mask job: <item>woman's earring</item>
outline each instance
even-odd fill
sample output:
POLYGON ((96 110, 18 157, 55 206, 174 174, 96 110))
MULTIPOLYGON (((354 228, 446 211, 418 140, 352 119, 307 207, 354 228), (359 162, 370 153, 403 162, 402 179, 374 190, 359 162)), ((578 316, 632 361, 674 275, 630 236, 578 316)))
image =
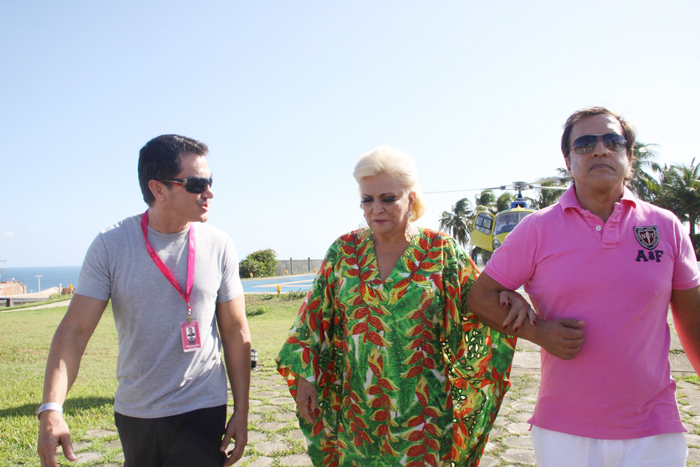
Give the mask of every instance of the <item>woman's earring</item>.
POLYGON ((363 241, 367 239, 371 233, 371 230, 368 225, 365 218, 358 226, 357 235, 359 239, 363 241))
POLYGON ((407 214, 407 223, 404 235, 406 239, 410 244, 415 234, 415 230, 413 226, 412 226, 410 222, 413 217, 413 213, 414 212, 410 211, 407 214))

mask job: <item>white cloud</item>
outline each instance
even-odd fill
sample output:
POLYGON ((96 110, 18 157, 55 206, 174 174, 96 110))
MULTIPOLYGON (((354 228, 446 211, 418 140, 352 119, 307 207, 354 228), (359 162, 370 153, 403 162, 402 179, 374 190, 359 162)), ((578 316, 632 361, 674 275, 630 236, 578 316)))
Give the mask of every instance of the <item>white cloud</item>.
POLYGON ((0 238, 12 238, 16 237, 16 233, 11 231, 2 231, 4 232, 0 232, 0 238))

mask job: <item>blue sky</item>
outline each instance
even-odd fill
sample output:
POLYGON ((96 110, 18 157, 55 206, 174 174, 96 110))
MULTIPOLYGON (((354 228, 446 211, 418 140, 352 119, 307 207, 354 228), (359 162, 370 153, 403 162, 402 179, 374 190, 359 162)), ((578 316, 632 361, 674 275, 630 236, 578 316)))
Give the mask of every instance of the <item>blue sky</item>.
MULTIPOLYGON (((358 155, 385 143, 415 155, 424 191, 472 189, 553 175, 564 164, 558 147, 562 123, 576 108, 601 104, 623 114, 638 128, 640 140, 657 144, 661 163, 688 164, 697 155, 700 99, 700 3, 696 1, 483 2, 469 1, 212 1, 121 1, 1 1, 0 6, 0 138, 0 200, 0 257, 7 267, 79 265, 97 232, 125 217, 145 211, 136 175, 138 151, 152 136, 177 132, 203 141, 210 146, 209 164, 216 180, 210 222, 232 235, 241 257, 257 249, 274 248, 280 258, 321 258, 333 239, 362 222, 356 185, 351 174, 358 155)), ((441 212, 471 192, 427 196, 429 211, 418 223, 435 229, 441 212)))

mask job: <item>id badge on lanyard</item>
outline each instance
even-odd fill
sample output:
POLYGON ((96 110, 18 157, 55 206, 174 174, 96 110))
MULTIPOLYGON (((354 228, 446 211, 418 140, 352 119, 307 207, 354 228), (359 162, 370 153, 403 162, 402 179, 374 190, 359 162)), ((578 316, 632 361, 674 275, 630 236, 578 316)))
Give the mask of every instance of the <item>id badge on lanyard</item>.
POLYGON ((180 322, 180 330, 183 352, 192 352, 201 348, 201 337, 197 320, 193 320, 190 302, 190 296, 193 284, 194 275, 195 253, 195 248, 194 229, 190 225, 188 241, 188 262, 186 292, 184 292, 171 272, 163 262, 153 248, 147 238, 148 228, 148 210, 141 216, 141 225, 144 237, 145 244, 149 255, 161 272, 179 293, 183 298, 187 306, 187 313, 188 317, 187 322, 180 322))

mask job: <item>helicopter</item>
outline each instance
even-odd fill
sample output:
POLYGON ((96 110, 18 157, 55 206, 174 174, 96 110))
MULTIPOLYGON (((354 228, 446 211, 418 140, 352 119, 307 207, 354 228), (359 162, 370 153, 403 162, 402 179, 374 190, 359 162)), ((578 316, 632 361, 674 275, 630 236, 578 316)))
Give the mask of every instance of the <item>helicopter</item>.
POLYGON ((566 187, 545 186, 535 183, 517 181, 509 185, 487 188, 482 190, 500 189, 501 190, 512 189, 516 191, 516 195, 509 209, 493 214, 489 212, 482 212, 478 214, 475 220, 473 229, 470 233, 472 245, 490 252, 494 251, 501 246, 508 234, 527 216, 537 210, 530 208, 528 201, 522 195, 522 190, 535 189, 566 191, 566 187))
POLYGON ((522 195, 523 190, 533 189, 565 191, 568 187, 554 186, 544 186, 540 184, 547 180, 537 183, 530 183, 519 181, 513 182, 512 184, 480 189, 481 191, 494 189, 503 190, 516 190, 514 201, 510 203, 510 208, 494 214, 487 212, 480 212, 475 219, 473 228, 470 234, 472 245, 487 251, 492 252, 501 246, 508 234, 527 216, 537 210, 530 208, 528 201, 522 195))

